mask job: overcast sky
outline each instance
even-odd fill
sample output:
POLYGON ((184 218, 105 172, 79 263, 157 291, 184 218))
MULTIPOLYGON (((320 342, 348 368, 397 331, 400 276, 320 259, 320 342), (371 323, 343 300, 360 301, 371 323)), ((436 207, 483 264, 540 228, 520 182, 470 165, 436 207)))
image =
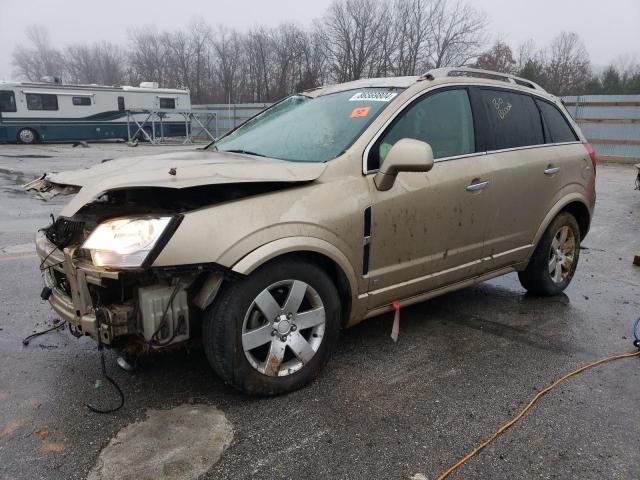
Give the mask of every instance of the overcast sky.
MULTIPOLYGON (((83 0, 0 0, 0 79, 8 79, 12 77, 11 53, 14 47, 25 40, 24 29, 31 24, 41 24, 47 26, 54 46, 61 47, 71 43, 106 40, 121 44, 126 43, 129 28, 155 24, 160 29, 173 29, 186 26, 194 19, 202 19, 213 25, 222 24, 242 30, 257 24, 275 25, 283 21, 292 21, 304 26, 322 15, 332 0, 316 0, 312 2, 300 0, 192 0, 165 1, 108 0, 99 2, 83 0)), ((539 46, 546 45, 561 30, 574 31, 583 38, 595 67, 604 66, 620 55, 635 55, 640 61, 640 0, 474 0, 469 2, 487 12, 490 23, 490 34, 515 46, 532 37, 539 46)))

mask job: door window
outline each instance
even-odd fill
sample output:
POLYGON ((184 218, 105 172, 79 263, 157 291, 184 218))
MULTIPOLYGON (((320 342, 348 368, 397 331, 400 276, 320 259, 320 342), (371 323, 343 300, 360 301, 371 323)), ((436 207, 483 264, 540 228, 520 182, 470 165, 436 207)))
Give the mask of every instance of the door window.
POLYGON ((406 138, 411 138, 430 143, 435 159, 467 154, 475 152, 475 139, 473 119, 469 98, 466 89, 452 89, 431 94, 418 100, 404 111, 397 117, 389 128, 374 145, 370 152, 368 160, 368 170, 376 170, 383 162, 391 148, 397 141, 406 138))
POLYGON ((51 94, 26 94, 26 98, 27 106, 28 110, 44 110, 53 111, 58 110, 58 102, 57 95, 51 94))
POLYGON ((0 112, 16 112, 15 96, 13 91, 0 91, 0 112))
POLYGON ((553 143, 574 142, 578 140, 573 130, 564 116, 557 107, 547 102, 539 100, 535 100, 538 106, 542 115, 546 129, 546 137, 547 143, 553 143))
POLYGON ((480 148, 487 151, 498 150, 544 144, 544 138, 540 114, 531 96, 505 90, 480 88, 474 90, 474 110, 485 116, 484 121, 478 121, 480 148))
POLYGON ((117 96, 118 110, 120 112, 124 112, 125 110, 125 101, 124 97, 120 96, 118 98, 117 96))

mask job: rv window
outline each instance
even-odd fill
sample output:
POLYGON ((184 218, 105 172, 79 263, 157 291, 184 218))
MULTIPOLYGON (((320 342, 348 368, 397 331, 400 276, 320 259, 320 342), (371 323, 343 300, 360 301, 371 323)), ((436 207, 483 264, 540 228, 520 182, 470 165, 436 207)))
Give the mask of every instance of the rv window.
POLYGON ((28 110, 58 110, 58 104, 57 95, 49 94, 26 94, 27 106, 28 110))
POLYGON ((15 96, 13 91, 0 91, 0 112, 16 112, 15 96))
POLYGON ((73 96, 72 99, 73 105, 78 106, 90 106, 92 102, 91 101, 91 97, 87 96, 73 96))
POLYGON ((161 98, 159 99, 160 103, 160 108, 167 109, 175 109, 175 99, 173 98, 161 98))
POLYGON ((124 97, 120 96, 117 98, 118 106, 118 111, 123 112, 125 111, 125 102, 124 97))

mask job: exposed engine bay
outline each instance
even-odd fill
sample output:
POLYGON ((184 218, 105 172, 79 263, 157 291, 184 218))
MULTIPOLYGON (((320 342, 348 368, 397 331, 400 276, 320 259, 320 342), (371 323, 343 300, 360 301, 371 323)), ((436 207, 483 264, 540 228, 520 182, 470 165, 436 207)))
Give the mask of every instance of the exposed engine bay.
POLYGON ((55 311, 67 321, 76 335, 100 336, 101 342, 108 345, 134 347, 143 349, 164 347, 189 340, 198 331, 202 313, 212 302, 224 279, 231 280, 239 275, 216 264, 204 264, 157 268, 122 269, 118 271, 94 265, 90 253, 81 246, 96 227, 107 220, 125 216, 156 215, 169 215, 179 220, 181 213, 218 203, 289 187, 292 183, 260 183, 209 185, 180 189, 151 187, 109 192, 83 207, 72 218, 60 217, 38 233, 37 244, 38 253, 43 260, 41 267, 45 283, 44 298, 50 301, 55 311))

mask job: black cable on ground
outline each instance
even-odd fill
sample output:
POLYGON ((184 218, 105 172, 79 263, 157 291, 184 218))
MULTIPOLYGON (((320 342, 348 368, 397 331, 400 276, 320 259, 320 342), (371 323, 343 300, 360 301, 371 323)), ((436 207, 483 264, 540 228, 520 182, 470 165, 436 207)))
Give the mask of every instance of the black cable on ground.
POLYGON ((117 411, 124 406, 125 398, 123 391, 114 379, 110 376, 108 374, 106 370, 106 365, 104 351, 104 346, 101 339, 101 330, 102 318, 104 314, 100 309, 97 301, 95 306, 96 316, 96 323, 98 347, 98 351, 100 352, 101 370, 103 376, 116 390, 120 398, 119 403, 116 407, 108 409, 101 409, 93 406, 87 403, 85 404, 88 409, 95 413, 104 414, 112 413, 117 411))
POLYGON ((62 322, 55 326, 46 330, 34 333, 24 338, 22 341, 23 346, 27 346, 33 338, 40 336, 59 329, 64 327, 66 323, 66 321, 62 321, 62 322))
POLYGON ((123 392, 120 387, 113 378, 108 375, 106 369, 105 359, 103 346, 100 342, 99 347, 98 346, 101 356, 101 369, 103 377, 116 389, 120 398, 119 404, 116 407, 108 409, 100 409, 93 406, 89 404, 85 404, 88 409, 95 413, 104 414, 112 413, 117 411, 124 406, 125 401, 125 397, 123 392))

